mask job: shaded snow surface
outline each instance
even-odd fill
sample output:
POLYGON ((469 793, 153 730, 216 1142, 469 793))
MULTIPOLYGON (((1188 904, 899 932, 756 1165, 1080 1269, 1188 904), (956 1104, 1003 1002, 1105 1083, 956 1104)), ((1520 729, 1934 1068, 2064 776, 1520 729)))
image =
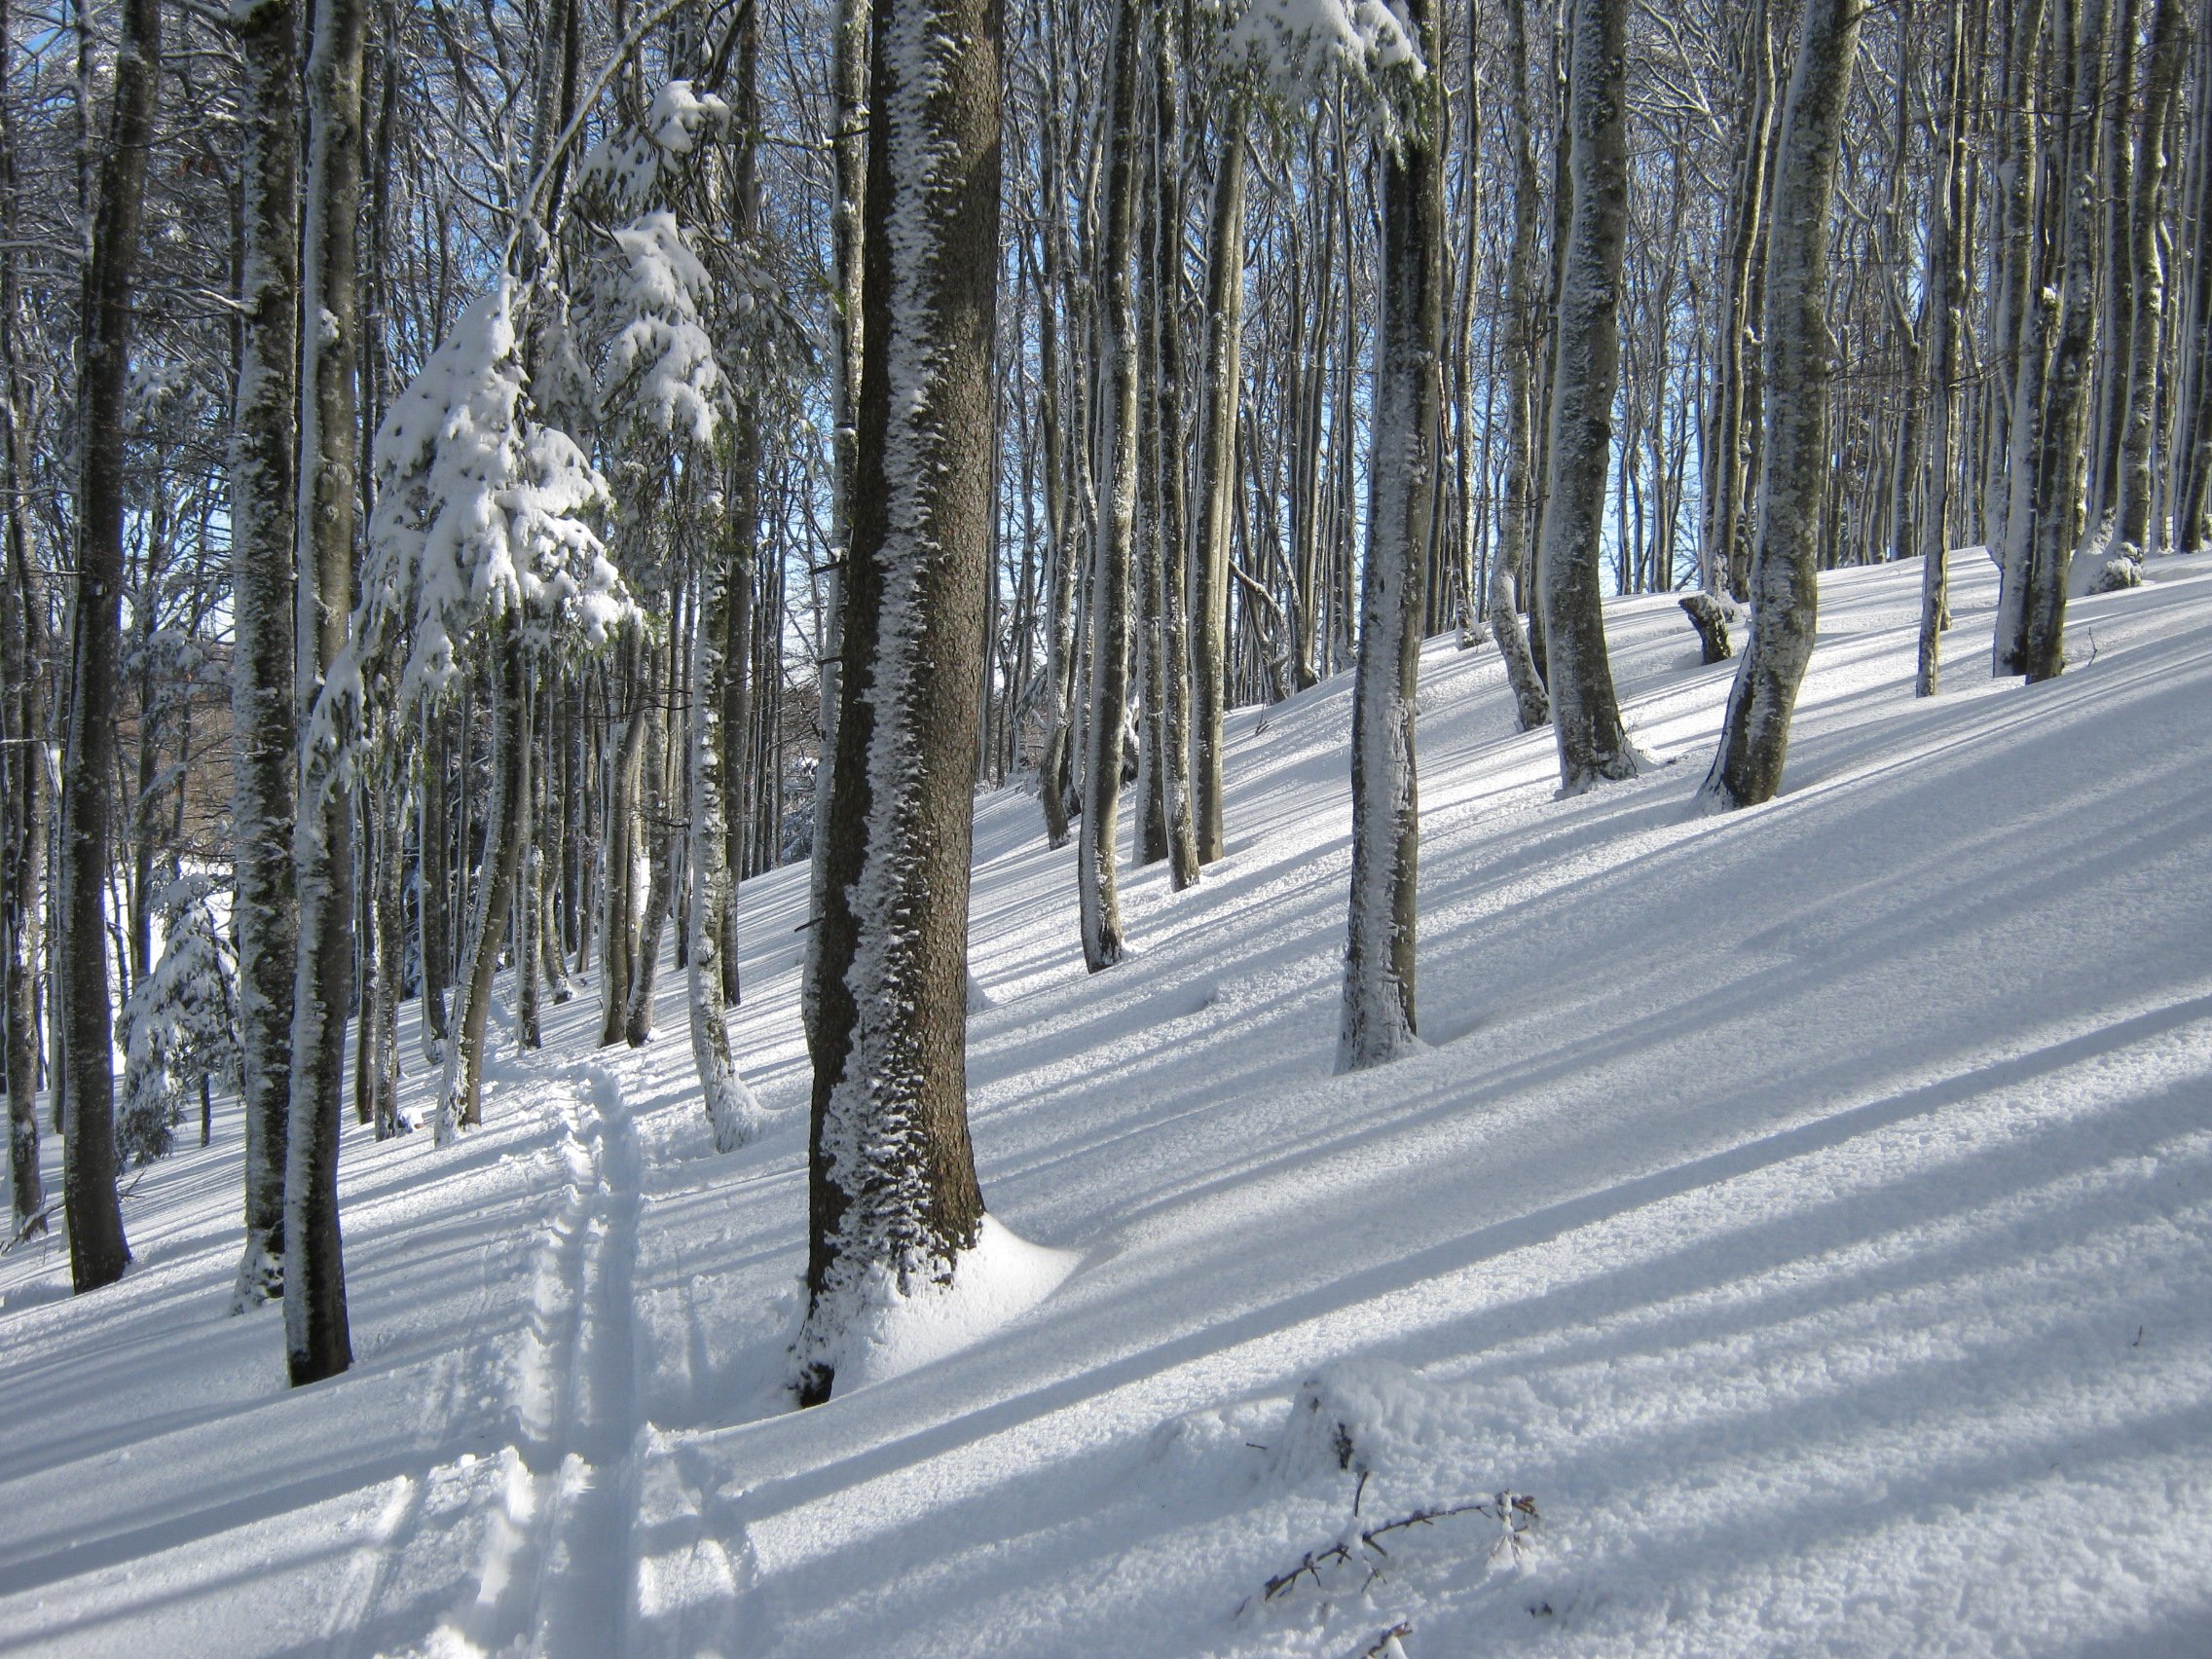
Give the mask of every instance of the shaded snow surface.
MULTIPOLYGON (((794 1001, 806 871, 747 884, 741 1061, 776 1120, 754 1146, 713 1156, 673 972, 649 1048, 591 1051, 596 998, 552 1010, 542 1054, 495 1058, 484 1130, 444 1154, 423 1132, 381 1148, 348 1118, 343 1174, 355 1370, 287 1392, 276 1314, 225 1316, 238 1238, 239 1122, 138 1177, 125 1209, 138 1264, 121 1286, 70 1301, 61 1251, 30 1246, 0 1263, 0 1648, 92 1654, 1358 1655, 1401 1621, 1411 1659, 1495 1652, 2206 1654, 2212 1633, 2212 559, 2152 561, 2146 586, 2076 606, 2070 672, 2035 691, 1985 678, 1994 573, 1963 556, 1944 696, 1910 697, 1918 567, 1831 575, 1783 798, 1720 821, 1689 817, 1727 686, 1666 597, 1612 608, 1614 655, 1636 740, 1663 764, 1640 780, 1558 802, 1550 733, 1515 737, 1495 653, 1431 646, 1422 683, 1422 1051, 1378 1072, 1332 1077, 1346 887, 1348 681, 1231 719, 1231 855, 1191 894, 1169 895, 1161 866, 1128 874, 1129 961, 1093 979, 1078 956, 1072 851, 1047 852, 1034 800, 1007 793, 979 805, 972 1065, 975 1140, 993 1214, 1051 1257, 1001 1306, 923 1333, 906 1368, 798 1415, 780 1391, 803 1260, 805 1064, 794 1001), (1477 1511, 1359 1543, 1368 1526, 1509 1492, 1533 1495, 1541 1523, 1519 1540, 1477 1511), (1319 1567, 1269 1603, 1262 1587, 1312 1552, 1319 1567)), ((429 1087, 408 1028, 409 1088, 429 1087)))

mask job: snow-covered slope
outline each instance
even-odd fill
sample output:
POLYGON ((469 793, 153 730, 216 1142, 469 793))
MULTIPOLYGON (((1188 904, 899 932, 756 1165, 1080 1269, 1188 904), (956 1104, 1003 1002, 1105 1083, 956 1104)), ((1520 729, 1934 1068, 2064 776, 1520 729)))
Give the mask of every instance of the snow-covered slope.
POLYGON ((1432 645, 1423 663, 1421 1053, 1350 1080, 1331 1076, 1347 860, 1346 683, 1232 719, 1230 858, 1183 896, 1146 869, 1124 887, 1133 958, 1095 979, 1081 969, 1070 850, 1045 850, 1034 800, 1010 793, 979 803, 971 1062, 974 1134, 990 1207, 1021 1236, 1078 1256, 1049 1298, 971 1346, 796 1415, 779 1391, 803 1258, 806 1066, 793 1005, 804 871, 747 884, 741 1054, 778 1126, 735 1156, 712 1154, 673 975, 647 1050, 592 1051, 595 1008, 555 1010, 543 1053, 496 1063, 484 1130, 452 1152, 348 1126, 343 1187, 357 1367, 329 1384, 285 1390, 276 1315, 224 1315, 237 1240, 238 1124, 139 1177, 125 1208, 139 1265, 119 1287, 73 1302, 58 1247, 0 1259, 0 1648, 52 1653, 852 1655, 1361 1655, 1395 1626, 1413 1659, 1487 1651, 2192 1654, 2212 1648, 2212 560, 2154 562, 2148 586, 2077 604, 2070 672, 2035 691, 1986 679, 1991 572, 1966 556, 1942 698, 1909 696, 1918 567, 1831 575, 1783 798, 1722 821, 1687 817, 1726 690, 1671 601, 1628 601, 1609 611, 1616 669, 1648 775, 1559 802, 1549 733, 1514 736, 1494 653, 1432 645), (1359 1543, 1361 1530, 1510 1493, 1533 1497, 1532 1531, 1473 1509, 1359 1543))

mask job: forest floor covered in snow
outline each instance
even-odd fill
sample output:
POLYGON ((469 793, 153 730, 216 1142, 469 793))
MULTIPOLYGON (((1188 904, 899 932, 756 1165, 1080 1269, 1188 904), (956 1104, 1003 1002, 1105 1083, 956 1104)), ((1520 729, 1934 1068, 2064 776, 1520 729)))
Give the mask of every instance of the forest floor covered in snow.
MULTIPOLYGON (((284 1387, 278 1313, 226 1313, 240 1239, 240 1123, 132 1178, 124 1210, 137 1263, 119 1286, 72 1300, 63 1248, 33 1243, 0 1259, 0 1651, 79 1654, 1022 1655, 1363 1655, 1393 1628, 1410 1659, 1490 1652, 2207 1654, 2212 1642, 2212 559, 2153 561, 2147 586, 2076 604, 2067 675, 2035 690, 1988 680, 1992 570, 1962 554, 1943 695, 1911 697, 1918 564, 1830 575, 1782 798, 1722 820, 1690 817, 1733 665, 1705 668, 1671 599, 1611 606, 1613 660, 1645 776, 1560 801, 1551 733, 1515 735, 1495 651, 1432 641, 1422 663, 1420 1052, 1378 1072, 1332 1076, 1348 864, 1348 680, 1231 719, 1229 858, 1178 896, 1160 866, 1125 876, 1129 961, 1093 978, 1079 956, 1073 849, 1048 851, 1034 799, 1011 791, 978 801, 970 1051, 973 1136, 992 1214, 1038 1246, 1035 1305, 799 1414, 783 1390, 804 1255, 807 1067, 794 1001, 806 870, 746 883, 739 1054, 776 1122, 756 1144, 718 1158, 697 1100, 680 974, 663 973, 658 1035, 645 1050, 596 1050, 597 997, 552 1009, 540 1053, 498 1043, 481 1131, 441 1153, 425 1131, 379 1145, 349 1115, 341 1177, 355 1368, 306 1390, 284 1387), (1413 1512, 1475 1508, 1360 1541, 1413 1512)), ((410 1100, 430 1084, 407 1024, 410 1100)))

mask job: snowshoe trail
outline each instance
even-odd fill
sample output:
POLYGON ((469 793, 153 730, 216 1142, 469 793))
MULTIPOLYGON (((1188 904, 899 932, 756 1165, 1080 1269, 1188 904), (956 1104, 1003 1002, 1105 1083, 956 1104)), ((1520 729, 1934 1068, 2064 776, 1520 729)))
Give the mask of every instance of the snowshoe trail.
POLYGON ((558 1153, 566 1167, 565 1190, 535 1249, 528 1326, 514 1385, 514 1435, 502 1453, 504 1481, 485 1542, 476 1597, 449 1619, 437 1647, 446 1652, 524 1652, 559 1659, 617 1653, 630 1608, 630 1515, 635 1506, 634 1450, 639 1413, 632 1289, 641 1200, 641 1159, 622 1089, 607 1069, 586 1062, 569 1069, 557 1087, 566 1134, 558 1153))

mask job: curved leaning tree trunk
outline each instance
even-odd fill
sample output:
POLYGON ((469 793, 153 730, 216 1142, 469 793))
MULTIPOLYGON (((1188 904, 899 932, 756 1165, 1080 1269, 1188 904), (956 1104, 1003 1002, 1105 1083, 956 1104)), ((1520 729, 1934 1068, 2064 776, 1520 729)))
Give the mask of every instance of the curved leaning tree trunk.
POLYGON ((1622 725, 1607 656, 1601 599, 1601 547, 1619 360, 1618 314, 1627 209, 1625 62, 1626 0, 1573 0, 1569 21, 1572 59, 1568 112, 1572 210, 1563 258, 1557 319, 1546 498, 1539 540, 1537 585, 1549 686, 1565 793, 1578 793, 1596 782, 1635 776, 1639 762, 1622 725))
POLYGON ((1763 803, 1780 788, 1794 699, 1813 647, 1818 593, 1818 531, 1827 468, 1825 410, 1834 348, 1826 323, 1829 226, 1843 118, 1855 62, 1863 0, 1807 0, 1781 134, 1770 235, 1766 321, 1767 465, 1751 578, 1753 612, 1749 644, 1731 689, 1719 748, 1698 797, 1709 811, 1763 803))
POLYGON ((293 556, 296 532, 298 176, 296 9, 291 0, 264 0, 247 13, 234 13, 243 65, 240 123, 246 146, 241 167, 245 323, 231 453, 235 635, 233 708, 237 735, 235 807, 239 1014, 244 1128, 244 1246, 233 1293, 234 1311, 281 1298, 283 1217, 298 915, 292 847, 298 737, 294 712, 293 556))
POLYGON ((995 328, 999 187, 999 8, 989 0, 880 0, 874 13, 866 256, 871 316, 865 344, 843 677, 827 849, 810 1154, 809 1305, 797 1346, 802 1402, 828 1399, 855 1325, 887 1295, 923 1292, 956 1274, 984 1219, 965 1110, 965 994, 979 657, 991 515, 991 345, 995 328))
MULTIPOLYGON (((1353 840, 1346 973, 1336 1065, 1340 1073, 1389 1060, 1414 1047, 1417 1029, 1415 988, 1419 812, 1415 748, 1418 678, 1440 430, 1444 226, 1438 82, 1431 75, 1420 82, 1420 102, 1396 153, 1385 157, 1382 196, 1382 252, 1373 460, 1354 700, 1351 764, 1353 840)), ((1432 0, 1410 0, 1408 16, 1429 63, 1441 62, 1432 0)))
MULTIPOLYGON (((319 325, 303 331, 296 662, 298 708, 305 721, 349 641, 358 488, 356 242, 362 163, 361 123, 364 17, 361 0, 319 0, 308 70, 310 127, 304 245, 303 301, 319 325)), ((337 1198, 337 1167, 343 1106, 346 1015, 352 1000, 351 812, 332 745, 318 741, 312 725, 301 734, 303 758, 293 843, 300 920, 291 1042, 290 1124, 286 1150, 284 1302, 288 1373, 295 1386, 348 1370, 351 1360, 337 1198)))
POLYGON ((1538 192, 1528 102, 1525 0, 1506 0, 1508 26, 1508 107, 1514 185, 1513 243, 1507 267, 1508 441, 1498 553, 1492 562, 1487 608, 1491 630, 1503 659, 1521 731, 1530 731, 1548 722, 1551 704, 1515 604, 1516 586, 1526 580, 1533 441, 1533 325, 1530 274, 1536 257, 1538 192))
POLYGON ((115 776, 117 678, 125 507, 123 438, 132 272, 139 240, 147 153, 153 123, 161 44, 159 0, 128 0, 123 8, 112 114, 98 188, 83 319, 78 570, 71 634, 69 702, 62 785, 56 940, 68 1105, 64 1127, 63 1183, 73 1292, 84 1293, 118 1279, 130 1260, 115 1185, 114 1080, 105 898, 110 857, 110 780, 115 776))
POLYGON ((1138 172, 1137 43, 1142 11, 1131 0, 1118 8, 1108 121, 1110 159, 1101 283, 1105 349, 1104 398, 1109 472, 1108 509, 1094 543, 1090 599, 1091 681, 1078 864, 1080 918, 1086 965, 1093 974, 1120 963, 1124 945, 1119 910, 1116 861, 1124 731, 1127 709, 1128 601, 1137 493, 1138 421, 1135 305, 1130 272, 1138 172))

